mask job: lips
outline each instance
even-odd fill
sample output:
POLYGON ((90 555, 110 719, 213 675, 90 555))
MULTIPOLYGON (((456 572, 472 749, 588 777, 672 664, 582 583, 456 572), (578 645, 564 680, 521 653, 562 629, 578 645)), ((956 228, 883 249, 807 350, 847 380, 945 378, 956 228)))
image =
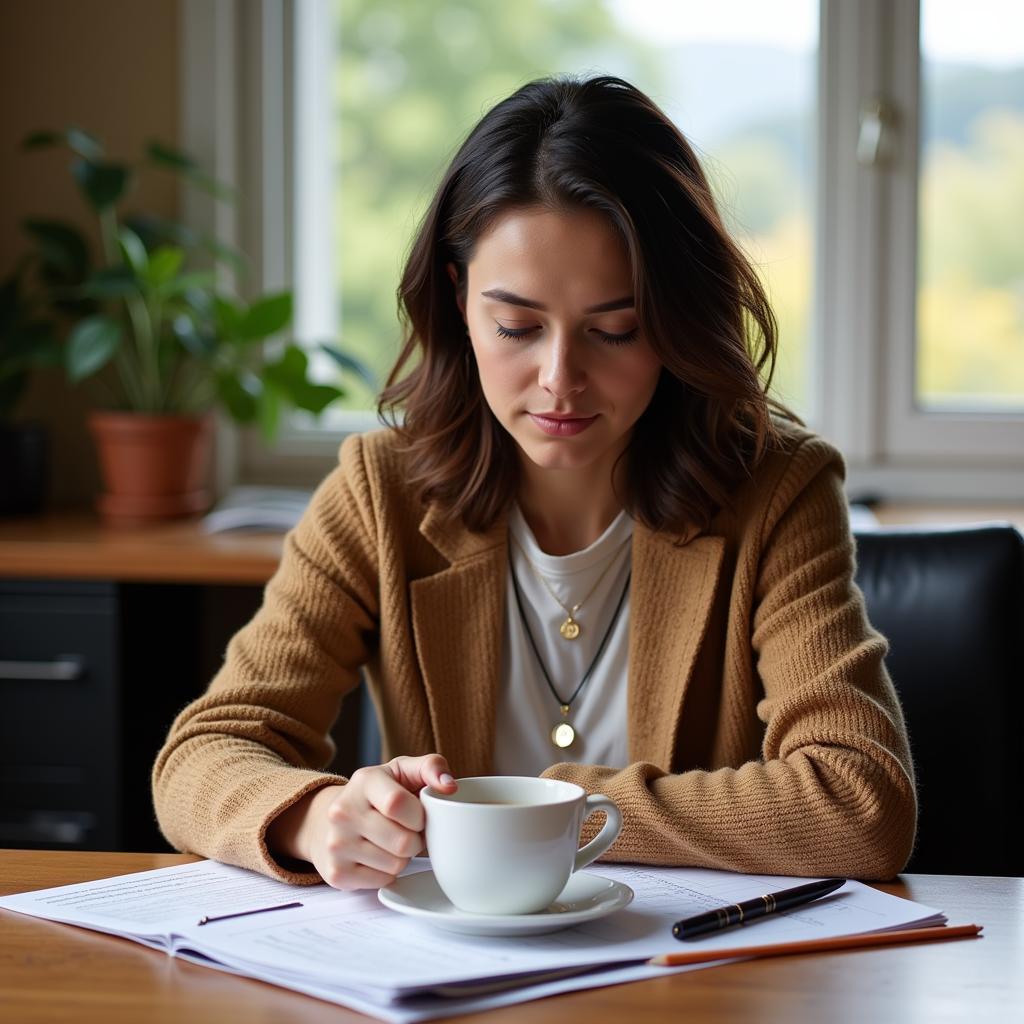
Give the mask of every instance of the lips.
POLYGON ((597 420, 598 416, 579 416, 556 413, 529 413, 530 418, 546 435, 562 437, 574 436, 583 432, 597 420))

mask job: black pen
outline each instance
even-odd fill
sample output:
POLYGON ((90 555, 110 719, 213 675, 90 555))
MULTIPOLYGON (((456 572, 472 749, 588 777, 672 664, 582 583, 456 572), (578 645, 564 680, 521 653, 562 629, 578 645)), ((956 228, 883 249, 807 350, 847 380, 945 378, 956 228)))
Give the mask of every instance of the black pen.
POLYGON ((673 925, 672 933, 678 940, 687 940, 747 922, 770 914, 787 910, 810 902, 835 891, 847 882, 845 878, 831 878, 801 885, 790 889, 708 911, 679 921, 673 925))
POLYGON ((219 921, 273 911, 300 907, 304 904, 300 902, 291 902, 289 903, 228 914, 217 916, 207 916, 198 921, 198 925, 200 926, 219 921))

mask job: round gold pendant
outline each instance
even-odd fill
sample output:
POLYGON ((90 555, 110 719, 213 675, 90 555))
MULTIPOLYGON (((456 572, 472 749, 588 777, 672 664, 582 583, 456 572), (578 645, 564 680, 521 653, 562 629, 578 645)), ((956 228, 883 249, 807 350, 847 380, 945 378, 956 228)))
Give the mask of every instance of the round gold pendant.
POLYGON ((560 626, 559 631, 562 637, 568 640, 574 640, 580 635, 580 627, 576 621, 570 615, 560 626))
POLYGON ((553 727, 551 731, 551 740, 556 747, 563 749, 570 747, 573 743, 576 737, 576 733, 572 726, 565 722, 560 722, 553 727))

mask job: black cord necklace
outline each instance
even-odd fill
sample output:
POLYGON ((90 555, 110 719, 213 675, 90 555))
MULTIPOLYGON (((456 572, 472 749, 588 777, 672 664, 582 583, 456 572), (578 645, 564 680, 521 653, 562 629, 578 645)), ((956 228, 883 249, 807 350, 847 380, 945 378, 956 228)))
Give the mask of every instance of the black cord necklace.
POLYGON ((509 566, 519 615, 534 654, 549 689, 559 706, 563 719, 555 723, 550 732, 550 738, 555 747, 562 749, 570 747, 577 738, 577 731, 567 720, 572 704, 589 678, 601 656, 618 618, 630 586, 631 578, 631 568, 609 625, 605 632, 595 655, 579 684, 567 701, 563 701, 558 694, 542 659, 524 613, 522 598, 511 557, 511 547, 509 553, 509 566))

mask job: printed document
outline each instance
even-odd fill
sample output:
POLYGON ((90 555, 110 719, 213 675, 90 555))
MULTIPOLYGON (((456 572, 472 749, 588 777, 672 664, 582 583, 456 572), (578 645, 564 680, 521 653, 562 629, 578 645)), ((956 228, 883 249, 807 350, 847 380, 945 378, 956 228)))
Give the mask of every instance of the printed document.
MULTIPOLYGON (((635 901, 608 917, 547 935, 483 938, 446 932, 382 906, 374 889, 347 894, 324 885, 298 887, 210 860, 0 898, 0 908, 123 936, 202 965, 268 981, 399 1024, 505 1005, 560 992, 646 978, 713 965, 666 968, 647 965, 649 957, 685 948, 671 937, 672 922, 717 907, 801 884, 808 879, 692 869, 600 864, 587 870, 632 887, 635 901), (198 925, 201 919, 296 901, 303 906, 198 925)), ((816 902, 699 940, 701 949, 720 949, 723 963, 737 947, 945 924, 945 917, 937 910, 849 881, 835 893, 816 902)), ((429 861, 416 859, 405 873, 429 869, 429 861)))

